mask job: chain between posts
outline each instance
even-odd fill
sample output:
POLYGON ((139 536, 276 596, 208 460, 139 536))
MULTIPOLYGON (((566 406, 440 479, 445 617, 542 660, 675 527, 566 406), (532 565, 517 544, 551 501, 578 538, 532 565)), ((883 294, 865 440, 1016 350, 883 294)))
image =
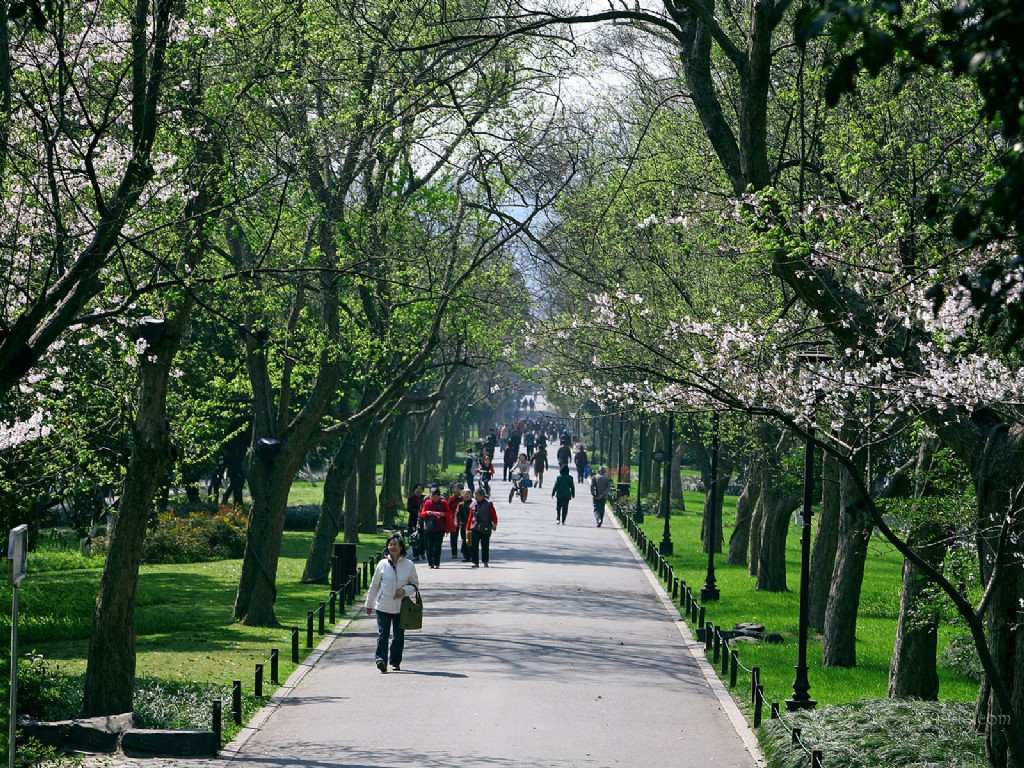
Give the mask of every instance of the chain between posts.
POLYGON ((698 627, 698 639, 702 639, 707 653, 711 654, 713 663, 721 663, 721 676, 728 675, 728 683, 730 690, 738 685, 738 671, 743 670, 751 676, 750 702, 753 709, 752 724, 754 728, 760 728, 764 704, 769 704, 770 719, 777 719, 790 732, 792 748, 801 748, 808 755, 810 768, 824 768, 823 751, 809 746, 803 741, 801 729, 785 722, 778 703, 767 702, 761 680, 761 671, 759 666, 747 667, 741 662, 738 652, 730 643, 728 637, 710 621, 706 621, 706 607, 699 604, 690 586, 683 580, 676 578, 674 568, 665 557, 658 552, 654 544, 633 518, 630 509, 617 503, 614 508, 616 515, 651 567, 656 567, 659 579, 664 581, 673 601, 678 597, 680 613, 698 627))
MULTIPOLYGON (((308 611, 306 624, 307 648, 312 648, 314 621, 314 616, 318 618, 317 630, 320 635, 326 634, 326 614, 329 606, 329 624, 334 625, 337 620, 336 607, 344 614, 347 602, 350 606, 354 605, 360 591, 369 587, 370 574, 382 557, 378 554, 367 558, 345 582, 340 588, 330 592, 327 600, 319 600, 317 610, 308 611)), ((270 668, 270 681, 274 686, 282 684, 279 678, 280 649, 272 647, 268 659, 256 664, 253 681, 253 695, 258 698, 264 698, 263 688, 267 663, 270 668)), ((243 713, 242 680, 233 680, 230 693, 232 722, 237 726, 242 725, 243 713)), ((211 724, 218 746, 223 742, 223 700, 214 699, 211 708, 211 724)), ((300 627, 292 625, 290 629, 291 652, 292 664, 300 664, 300 627)))

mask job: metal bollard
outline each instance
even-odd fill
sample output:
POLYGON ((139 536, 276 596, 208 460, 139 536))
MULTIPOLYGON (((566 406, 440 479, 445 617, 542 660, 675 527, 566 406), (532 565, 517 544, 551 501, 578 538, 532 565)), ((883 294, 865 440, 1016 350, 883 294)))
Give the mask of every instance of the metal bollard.
POLYGON ((673 572, 672 587, 672 599, 674 600, 678 597, 679 593, 679 579, 674 577, 674 573, 673 572))
POLYGON ((292 662, 295 664, 299 664, 299 628, 294 625, 291 629, 292 662))
POLYGON ((318 611, 318 634, 322 636, 325 634, 326 605, 326 601, 320 601, 318 611))
POLYGON ((822 750, 818 749, 811 750, 811 755, 810 768, 823 768, 823 755, 822 750))
POLYGON ((705 645, 705 651, 709 651, 712 649, 713 641, 713 635, 715 630, 714 625, 710 622, 708 622, 704 625, 705 629, 704 635, 705 645))
POLYGON ((751 705, 756 704, 757 698, 757 690, 760 684, 760 666, 754 666, 751 671, 751 705))
POLYGON ((218 699, 213 701, 212 708, 212 730, 215 735, 216 741, 219 747, 223 741, 222 712, 222 701, 218 699))
POLYGON ((344 587, 340 587, 338 592, 339 602, 339 610, 340 614, 344 615, 346 611, 346 598, 347 590, 344 589, 344 587))
POLYGON ((279 676, 279 649, 275 648, 271 650, 270 660, 271 666, 271 682, 275 685, 280 685, 279 676))
POLYGON ((700 628, 705 625, 705 607, 700 605, 699 610, 695 609, 695 619, 697 620, 697 624, 700 628))
POLYGON ((729 684, 730 688, 735 688, 737 684, 738 652, 734 649, 730 651, 730 663, 729 684))
POLYGON ((332 625, 336 622, 336 613, 337 593, 333 590, 330 595, 329 602, 329 620, 332 625))
POLYGON ((242 721, 242 705, 241 684, 241 680, 234 680, 232 687, 232 705, 233 721, 235 725, 241 725, 242 721))
POLYGON ((350 576, 346 583, 349 590, 350 603, 354 605, 358 592, 357 587, 357 583, 354 577, 350 576))
POLYGON ((762 718, 763 702, 763 686, 758 685, 755 692, 754 712, 753 727, 760 727, 762 718))
POLYGON ((718 628, 714 628, 713 633, 713 663, 715 664, 719 663, 722 645, 721 644, 721 636, 718 628))
POLYGON ((254 684, 254 695, 257 697, 263 697, 263 687, 264 665, 261 663, 255 665, 254 684))
POLYGON ((802 729, 798 727, 791 728, 791 744, 795 746, 796 745, 800 744, 801 740, 802 729))
POLYGON ((770 720, 780 719, 780 708, 778 702, 772 702, 770 705, 770 720))
POLYGON ((307 614, 306 637, 306 648, 313 648, 314 611, 308 611, 307 614))
POLYGON ((722 660, 721 675, 723 677, 729 673, 730 656, 728 642, 723 636, 722 641, 722 660))

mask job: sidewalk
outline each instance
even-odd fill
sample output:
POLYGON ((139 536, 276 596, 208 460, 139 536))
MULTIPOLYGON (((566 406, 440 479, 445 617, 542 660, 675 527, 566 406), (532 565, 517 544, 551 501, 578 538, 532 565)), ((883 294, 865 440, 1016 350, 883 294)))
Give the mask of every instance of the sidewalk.
POLYGON ((507 502, 509 484, 497 478, 491 485, 500 523, 493 536, 490 567, 475 569, 449 558, 447 543, 440 570, 418 567, 425 607, 424 630, 408 633, 402 671, 381 674, 372 663, 376 623, 361 610, 323 645, 324 652, 313 666, 301 668, 277 698, 217 759, 207 761, 98 759, 89 766, 226 766, 233 768, 326 768, 330 766, 637 766, 651 763, 752 768, 760 764, 754 739, 672 605, 608 510, 603 528, 596 528, 586 485, 571 504, 566 527, 555 525, 550 488, 555 475, 548 471, 544 489, 531 488, 528 502, 507 502))

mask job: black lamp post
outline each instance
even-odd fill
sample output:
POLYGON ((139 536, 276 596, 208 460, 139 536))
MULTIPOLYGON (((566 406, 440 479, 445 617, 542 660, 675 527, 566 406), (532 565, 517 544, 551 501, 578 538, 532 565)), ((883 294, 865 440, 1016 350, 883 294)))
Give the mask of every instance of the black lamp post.
MULTIPOLYGON (((814 482, 814 462, 815 440, 814 418, 812 414, 806 437, 803 488, 799 617, 798 654, 792 698, 786 700, 787 711, 816 708, 816 701, 810 698, 807 659, 809 595, 809 573, 811 546, 811 525, 814 482)), ((832 357, 823 351, 810 350, 800 356, 806 364, 823 363, 832 357)), ((816 405, 817 395, 814 395, 816 405)))
POLYGON ((645 422, 642 415, 640 418, 639 435, 638 469, 636 505, 634 512, 634 521, 639 524, 643 522, 644 518, 644 514, 641 501, 641 497, 644 477, 644 459, 645 437, 645 422))
POLYGON ((717 411, 713 413, 713 431, 712 444, 710 488, 707 526, 706 527, 706 542, 708 554, 708 563, 705 584, 700 596, 702 602, 715 601, 720 599, 720 591, 717 587, 715 572, 715 554, 719 528, 717 511, 718 503, 717 495, 720 431, 719 415, 717 411))
POLYGON ((659 547, 659 553, 665 556, 672 555, 674 549, 670 531, 671 474, 672 454, 672 416, 668 414, 665 424, 665 445, 664 478, 662 492, 661 504, 664 521, 663 539, 659 547))

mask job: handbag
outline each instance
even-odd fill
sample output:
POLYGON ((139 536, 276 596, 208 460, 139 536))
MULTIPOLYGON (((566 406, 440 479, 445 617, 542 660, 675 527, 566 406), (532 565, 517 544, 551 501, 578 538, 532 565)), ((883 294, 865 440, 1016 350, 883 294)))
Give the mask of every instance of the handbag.
POLYGON ((422 628, 422 621, 423 609, 422 598, 418 587, 414 585, 416 597, 415 602, 410 596, 404 596, 401 603, 399 619, 399 627, 404 630, 418 630, 422 628))

